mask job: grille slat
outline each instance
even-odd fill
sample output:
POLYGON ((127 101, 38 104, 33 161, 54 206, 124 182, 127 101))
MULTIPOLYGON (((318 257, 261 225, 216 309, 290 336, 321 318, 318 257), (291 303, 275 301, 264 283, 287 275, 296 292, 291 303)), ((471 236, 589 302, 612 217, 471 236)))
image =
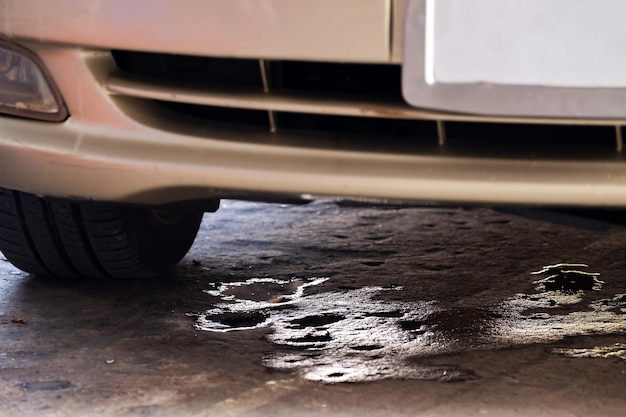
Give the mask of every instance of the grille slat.
POLYGON ((436 116, 428 112, 412 108, 398 100, 380 99, 369 99, 352 95, 322 94, 311 92, 301 93, 281 91, 273 92, 265 92, 261 89, 222 89, 200 86, 187 82, 162 80, 122 74, 114 74, 106 81, 106 88, 112 93, 138 98, 190 104, 254 110, 275 111, 359 117, 416 120, 437 120, 436 116))

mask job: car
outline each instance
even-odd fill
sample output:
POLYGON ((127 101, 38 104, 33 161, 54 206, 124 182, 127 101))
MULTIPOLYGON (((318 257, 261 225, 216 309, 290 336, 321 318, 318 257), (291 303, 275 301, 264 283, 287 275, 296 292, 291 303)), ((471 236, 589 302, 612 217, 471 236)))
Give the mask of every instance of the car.
POLYGON ((626 165, 623 160, 623 126, 626 119, 626 63, 622 44, 626 3, 621 1, 561 0, 386 0, 132 0, 0 0, 0 250, 19 269, 41 276, 116 279, 159 276, 185 256, 198 230, 203 213, 217 210, 221 198, 309 201, 318 198, 475 204, 623 208, 626 204, 626 165))

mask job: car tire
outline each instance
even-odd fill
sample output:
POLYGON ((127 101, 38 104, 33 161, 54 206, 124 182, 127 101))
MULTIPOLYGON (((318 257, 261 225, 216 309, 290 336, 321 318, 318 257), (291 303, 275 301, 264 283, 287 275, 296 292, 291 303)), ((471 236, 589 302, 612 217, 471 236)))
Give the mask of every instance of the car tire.
POLYGON ((200 227, 203 212, 187 212, 176 209, 157 209, 90 202, 78 202, 41 198, 34 195, 0 188, 0 249, 10 263, 22 270, 39 276, 61 278, 108 278, 119 279, 156 277, 180 261, 190 248, 200 227))

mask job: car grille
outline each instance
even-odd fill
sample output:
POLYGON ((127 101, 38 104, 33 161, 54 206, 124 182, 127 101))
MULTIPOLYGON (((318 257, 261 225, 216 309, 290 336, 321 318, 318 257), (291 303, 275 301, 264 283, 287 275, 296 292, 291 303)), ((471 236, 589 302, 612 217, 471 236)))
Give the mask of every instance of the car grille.
POLYGON ((493 119, 480 116, 449 114, 413 108, 406 104, 401 95, 401 65, 255 60, 189 56, 116 50, 112 52, 118 71, 107 80, 107 88, 122 103, 128 114, 142 122, 162 129, 200 134, 218 129, 225 131, 236 126, 238 134, 229 136, 229 140, 262 140, 274 144, 406 153, 435 152, 451 155, 492 155, 496 157, 577 158, 582 159, 619 158, 622 147, 621 128, 610 121, 605 121, 493 119), (145 117, 146 109, 150 109, 152 117, 145 117))

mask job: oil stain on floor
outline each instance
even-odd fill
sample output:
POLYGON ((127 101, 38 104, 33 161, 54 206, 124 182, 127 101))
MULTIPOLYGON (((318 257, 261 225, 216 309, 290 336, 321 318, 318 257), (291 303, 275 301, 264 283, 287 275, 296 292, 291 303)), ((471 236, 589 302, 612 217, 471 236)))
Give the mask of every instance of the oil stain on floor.
MULTIPOLYGON (((536 293, 516 295, 495 306, 466 308, 444 309, 435 301, 384 301, 377 298, 382 292, 403 291, 400 286, 359 288, 307 294, 306 289, 326 282, 328 278, 254 279, 217 285, 206 293, 220 300, 213 308, 197 316, 196 327, 201 330, 223 332, 272 327, 268 339, 280 347, 278 351, 264 358, 264 365, 275 369, 299 371, 306 379, 328 383, 371 381, 385 379, 416 379, 446 382, 462 381, 477 378, 472 370, 454 366, 434 366, 418 364, 414 359, 473 350, 489 350, 522 345, 554 342, 570 336, 626 333, 626 295, 618 294, 610 298, 585 303, 587 291, 601 291, 602 283, 597 274, 581 271, 587 266, 582 264, 559 264, 546 267, 534 274, 545 276, 537 282, 536 293)), ((602 354, 620 358, 624 347, 612 347, 597 350, 602 354)), ((554 353, 576 356, 594 355, 596 351, 583 352, 554 350, 554 353)))

